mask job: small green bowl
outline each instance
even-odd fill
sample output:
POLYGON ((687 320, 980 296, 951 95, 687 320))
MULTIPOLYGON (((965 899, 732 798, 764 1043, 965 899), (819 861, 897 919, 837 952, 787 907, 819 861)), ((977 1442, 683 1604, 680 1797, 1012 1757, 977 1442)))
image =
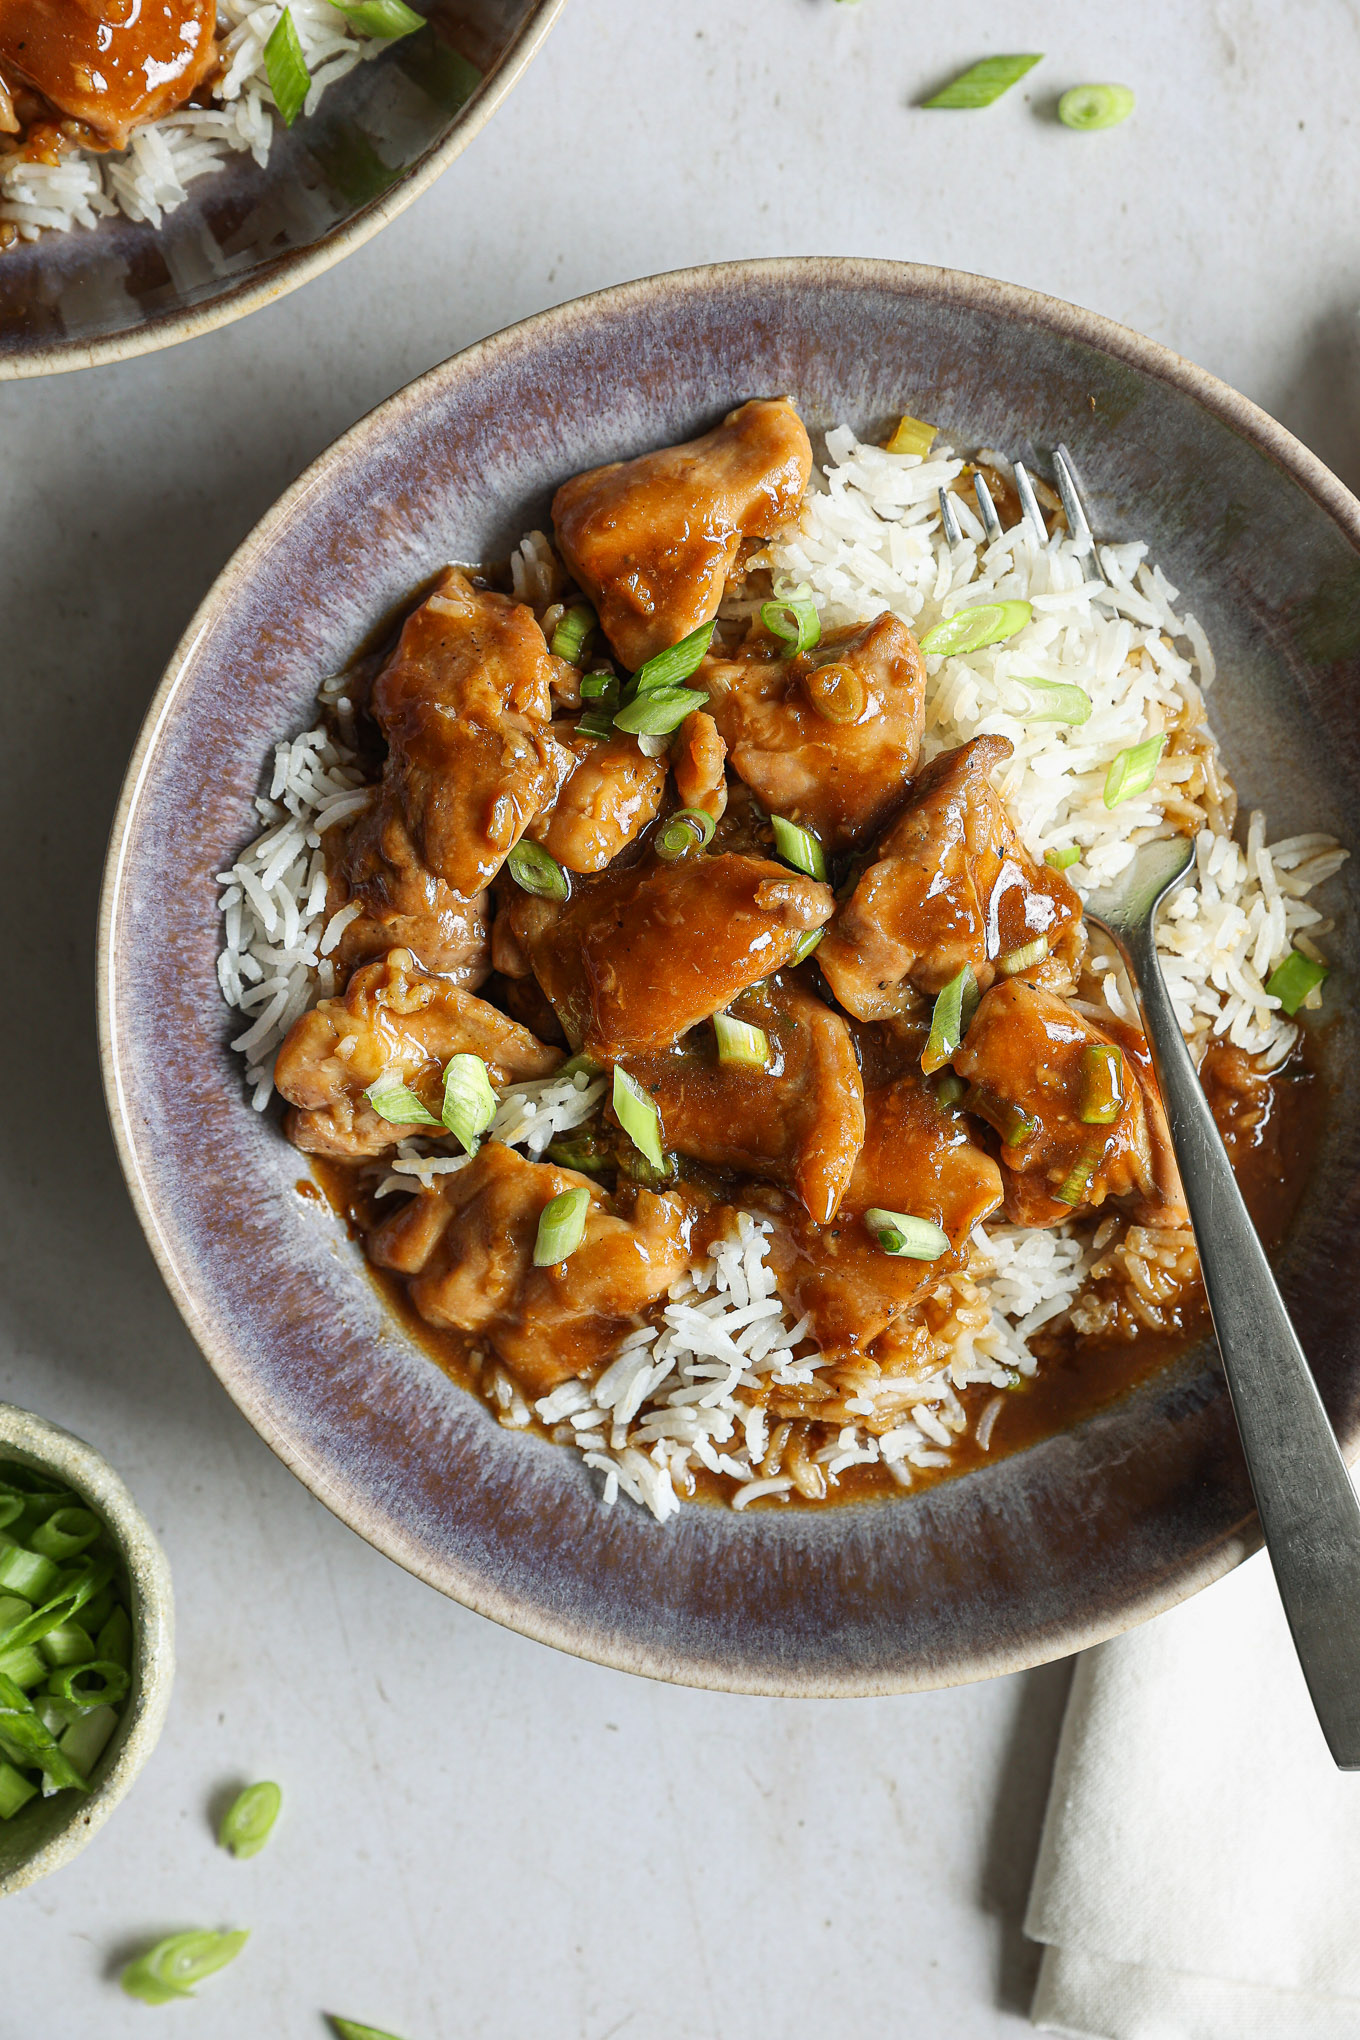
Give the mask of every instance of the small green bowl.
POLYGON ((56 1475, 100 1517, 124 1565, 134 1637, 132 1683, 115 1732, 93 1771, 89 1793, 68 1790, 32 1800, 19 1814, 0 1824, 0 1896, 20 1890, 73 1859, 83 1849, 129 1789, 156 1744, 164 1722, 173 1679, 173 1600, 169 1567, 158 1542, 122 1480, 94 1449, 57 1426, 7 1403, 0 1403, 0 1474, 5 1460, 56 1475))

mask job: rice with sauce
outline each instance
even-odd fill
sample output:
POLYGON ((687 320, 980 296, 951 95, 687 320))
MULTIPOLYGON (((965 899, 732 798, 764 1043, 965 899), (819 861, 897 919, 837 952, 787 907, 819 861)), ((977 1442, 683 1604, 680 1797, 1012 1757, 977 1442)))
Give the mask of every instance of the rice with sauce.
MULTIPOLYGON (((1020 598, 1032 604, 1032 621, 1001 645, 929 661, 923 760, 992 732, 1015 746, 1000 788, 1030 854, 1079 848, 1067 875, 1083 898, 1119 877, 1140 841, 1157 834, 1196 834, 1196 861, 1160 918, 1158 942, 1172 996, 1194 1053, 1223 1040, 1273 1066, 1287 1058, 1299 1032, 1265 984, 1292 947, 1312 956, 1330 925, 1307 898, 1348 855, 1329 837, 1306 834, 1268 845, 1264 817, 1252 814, 1243 846, 1231 835, 1236 810, 1204 712, 1215 669, 1206 635, 1140 541, 1098 547, 1108 582, 1089 582, 1066 534, 1041 545, 1023 520, 989 543, 967 496, 953 495, 964 541, 951 549, 942 528, 937 491, 957 485, 966 464, 951 453, 893 454, 836 429, 796 530, 748 563, 810 590, 828 627, 893 610, 920 635, 967 603, 1020 598), (1102 799, 1108 769, 1121 751, 1163 731, 1168 738, 1151 786, 1112 812, 1102 799), (1080 684, 1093 706, 1080 726, 1034 720, 1024 680, 1080 684)), ((733 1507, 794 1492, 815 1500, 854 1466, 881 1463, 902 1487, 947 1465, 965 1433, 984 1452, 1007 1392, 1038 1367, 1030 1340, 1067 1315, 1078 1331, 1099 1332, 1109 1314, 1094 1286, 1105 1278, 1121 1283, 1136 1321, 1156 1330, 1197 1273, 1191 1236, 1104 1218, 1095 1230, 978 1227, 968 1267, 945 1276, 928 1301, 917 1342, 885 1374, 875 1362, 830 1363, 778 1295, 767 1252, 768 1219, 744 1210, 709 1262, 675 1284, 657 1322, 637 1326, 594 1382, 571 1379, 532 1406, 505 1369, 488 1360, 481 1384, 503 1425, 545 1427, 599 1474, 607 1503, 623 1492, 665 1521, 705 1471, 731 1480, 733 1507), (809 1453, 808 1421, 834 1433, 809 1453)), ((328 917, 321 834, 367 801, 351 753, 322 725, 277 748, 270 791, 256 803, 266 830, 221 881, 226 936, 218 971, 225 999, 248 1019, 236 1038, 257 1110, 269 1102, 273 1056, 296 1015, 335 986, 330 958, 350 908, 328 917)), ((596 1109, 603 1083, 580 1076, 510 1086, 491 1133, 533 1156, 596 1109)), ((404 1140, 380 1189, 390 1194, 465 1165, 453 1142, 404 1140)), ((543 612, 562 584, 550 541, 532 532, 512 560, 515 593, 543 612)), ((1107 940, 1094 930, 1089 966, 1112 1013, 1133 1018, 1130 992, 1107 940)), ((320 691, 342 738, 354 728, 343 676, 320 691)))

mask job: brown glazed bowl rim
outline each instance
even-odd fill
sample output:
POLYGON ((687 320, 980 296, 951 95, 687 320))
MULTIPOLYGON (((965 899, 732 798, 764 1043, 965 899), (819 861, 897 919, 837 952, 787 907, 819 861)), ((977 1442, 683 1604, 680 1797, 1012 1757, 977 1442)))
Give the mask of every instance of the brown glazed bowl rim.
POLYGON ((535 0, 490 74, 453 118, 446 137, 389 189, 314 244, 286 252, 258 282, 244 281, 202 308, 189 307, 89 342, 27 348, 0 355, 0 381, 64 373, 133 359, 221 329, 283 297, 328 270, 359 249, 424 193, 482 130, 538 52, 566 0, 535 0))
MULTIPOLYGON (((658 292, 692 298, 719 284, 797 290, 822 283, 895 293, 1046 329, 1086 345, 1187 396, 1263 453, 1328 514, 1360 554, 1360 502, 1316 456, 1250 400, 1162 344, 1096 313, 1012 283, 930 266, 867 258, 777 257, 706 265, 628 282, 567 302, 487 337, 426 372, 359 421, 303 472, 245 539, 209 589, 169 662, 134 748, 112 830, 101 895, 97 966, 100 1057, 115 1144, 137 1215, 170 1293, 206 1358, 251 1424, 312 1493, 360 1535, 416 1576, 475 1611, 543 1643, 621 1670, 716 1690, 805 1697, 852 1697, 936 1688, 1025 1669, 1089 1647, 1170 1609, 1223 1576, 1261 1544, 1258 1521, 1250 1514, 1206 1546, 1202 1541, 1107 1610, 1079 1610, 1028 1642, 962 1651, 945 1665, 902 1666, 888 1676, 852 1666, 809 1671, 792 1662, 763 1666, 758 1677, 716 1656, 681 1655, 632 1636, 602 1636, 542 1605, 528 1605, 505 1578, 452 1570, 380 1518, 341 1469, 320 1464, 295 1447, 272 1405, 237 1359, 229 1329, 210 1321, 181 1277, 157 1221, 157 1194, 142 1177, 129 1121, 136 1102, 125 1094, 116 1019, 114 932, 130 827, 159 737, 174 713, 189 656, 219 614, 250 581, 255 566, 304 497, 327 486, 357 453, 439 393, 477 378, 549 338, 590 324, 596 317, 643 310, 658 292)), ((1348 1461, 1360 1451, 1359 1420, 1340 1436, 1348 1461)))

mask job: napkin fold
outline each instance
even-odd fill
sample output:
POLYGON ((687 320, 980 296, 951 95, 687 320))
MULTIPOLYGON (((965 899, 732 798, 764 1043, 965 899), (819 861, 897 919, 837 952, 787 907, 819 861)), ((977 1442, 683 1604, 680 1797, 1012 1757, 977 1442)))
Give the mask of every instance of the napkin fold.
POLYGON ((1261 1552, 1220 1583, 1161 1618, 1084 1654, 1075 1669, 1024 1929, 1046 1947, 1030 2017, 1041 2030, 1103 2040, 1360 2040, 1360 1775, 1336 1771, 1312 1711, 1266 1556, 1261 1552))

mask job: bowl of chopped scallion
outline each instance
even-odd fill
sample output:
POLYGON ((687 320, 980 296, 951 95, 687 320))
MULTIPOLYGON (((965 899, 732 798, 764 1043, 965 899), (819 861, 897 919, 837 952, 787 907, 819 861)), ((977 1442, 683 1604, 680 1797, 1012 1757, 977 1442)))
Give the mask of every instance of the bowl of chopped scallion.
POLYGON ((56 1425, 0 1402, 0 1896, 19 1889, 66 1863, 84 1847, 128 1790, 153 1748, 163 1725, 173 1674, 173 1601, 168 1564, 153 1533, 122 1480, 95 1450, 56 1425))

